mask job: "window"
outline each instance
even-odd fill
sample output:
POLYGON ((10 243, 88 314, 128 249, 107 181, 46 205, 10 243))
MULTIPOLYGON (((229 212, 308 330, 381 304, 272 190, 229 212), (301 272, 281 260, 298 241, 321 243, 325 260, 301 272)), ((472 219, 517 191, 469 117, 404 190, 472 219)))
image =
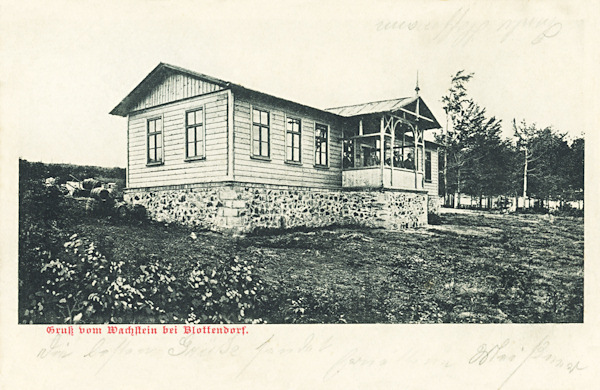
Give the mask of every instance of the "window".
POLYGON ((345 139, 343 142, 343 169, 350 168, 355 168, 355 140, 349 140, 345 139))
POLYGON ((301 162, 301 123, 299 119, 291 118, 287 118, 286 125, 286 160, 293 162, 301 162))
POLYGON ((270 129, 269 112, 256 109, 253 109, 252 114, 253 129, 252 131, 253 135, 252 146, 252 155, 258 157, 270 158, 270 129))
POLYGON ((205 150, 203 118, 203 110, 200 108, 186 113, 186 158, 204 158, 205 154, 205 150))
POLYGON ((431 153, 430 151, 426 151, 425 154, 425 181, 431 182, 432 178, 431 153))
POLYGON ((328 126, 320 124, 315 124, 315 165, 326 166, 328 165, 328 126))
POLYGON ((147 164, 153 164, 162 163, 163 159, 162 136, 162 118, 155 118, 147 120, 147 164))

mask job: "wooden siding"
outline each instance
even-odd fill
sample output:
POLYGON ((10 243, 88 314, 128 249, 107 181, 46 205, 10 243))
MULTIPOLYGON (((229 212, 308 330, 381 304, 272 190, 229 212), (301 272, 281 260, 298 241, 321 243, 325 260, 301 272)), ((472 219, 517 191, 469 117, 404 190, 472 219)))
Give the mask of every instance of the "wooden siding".
POLYGON ((341 123, 332 116, 315 117, 304 113, 295 112, 292 108, 263 103, 254 105, 246 98, 234 95, 234 180, 244 182, 289 185, 323 188, 341 188, 341 146, 342 130, 341 123), (270 161, 256 159, 251 157, 251 132, 252 126, 251 107, 270 112, 270 161), (286 128, 285 124, 286 116, 297 118, 301 120, 301 160, 300 164, 286 162, 285 147, 286 128), (315 167, 315 122, 329 126, 328 154, 329 168, 315 167))
POLYGON ((342 185, 347 188, 359 187, 363 188, 367 187, 380 188, 381 186, 381 167, 371 167, 368 168, 344 171, 342 176, 343 180, 342 185))
POLYGON ((438 185, 439 177, 438 170, 439 172, 438 161, 438 153, 437 149, 426 148, 426 151, 431 151, 431 168, 432 178, 431 182, 425 182, 424 187, 428 192, 429 196, 438 196, 438 185))
POLYGON ((135 111, 141 110, 171 102, 217 91, 223 89, 218 85, 214 84, 185 75, 181 74, 170 74, 164 78, 162 82, 157 85, 142 99, 130 110, 135 111))
MULTIPOLYGON (((383 182, 384 188, 402 189, 409 190, 429 190, 423 187, 419 184, 423 181, 423 173, 417 172, 417 181, 418 185, 415 189, 415 173, 411 170, 396 168, 392 171, 391 167, 386 166, 383 171, 383 182)), ((343 171, 343 187, 356 188, 366 187, 381 188, 382 183, 381 176, 382 172, 380 167, 373 167, 343 171)))
POLYGON ((150 109, 140 113, 130 115, 128 126, 129 131, 128 150, 128 188, 199 183, 225 180, 227 172, 227 108, 228 102, 226 91, 150 109), (202 160, 185 161, 185 111, 204 107, 204 120, 206 148, 206 158, 202 160), (156 166, 147 166, 147 131, 146 127, 147 119, 162 116, 163 122, 163 164, 156 166))
POLYGON ((414 171, 400 168, 393 169, 393 182, 392 179, 392 170, 389 168, 384 168, 384 184, 386 187, 404 189, 416 189, 420 190, 427 189, 420 184, 424 182, 423 181, 424 173, 417 172, 417 185, 415 188, 415 175, 414 171))

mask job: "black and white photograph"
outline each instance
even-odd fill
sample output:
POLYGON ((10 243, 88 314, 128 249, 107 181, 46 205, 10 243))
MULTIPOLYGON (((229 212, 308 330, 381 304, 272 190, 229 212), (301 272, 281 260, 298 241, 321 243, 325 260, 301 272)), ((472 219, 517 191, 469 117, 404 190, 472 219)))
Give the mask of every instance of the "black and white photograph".
POLYGON ((172 1, 78 2, 60 1, 53 3, 4 1, 0 18, 0 119, 2 199, 2 334, 0 360, 3 388, 81 387, 71 367, 94 381, 91 388, 159 388, 203 383, 210 388, 403 388, 592 389, 599 349, 598 326, 594 161, 598 50, 593 28, 599 7, 591 2, 525 1, 496 2, 438 1, 310 2, 172 1), (31 362, 36 374, 25 378, 20 362, 31 362))

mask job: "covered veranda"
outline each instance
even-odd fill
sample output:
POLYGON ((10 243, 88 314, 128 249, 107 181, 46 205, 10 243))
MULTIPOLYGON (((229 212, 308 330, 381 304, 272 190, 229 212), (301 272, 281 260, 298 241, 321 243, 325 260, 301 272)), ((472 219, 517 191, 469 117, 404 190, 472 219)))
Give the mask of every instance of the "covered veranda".
POLYGON ((410 98, 404 98, 337 108, 328 110, 347 117, 344 128, 342 186, 349 188, 389 188, 409 190, 424 190, 425 175, 431 172, 430 153, 425 153, 425 131, 441 127, 421 98, 418 96, 410 98))

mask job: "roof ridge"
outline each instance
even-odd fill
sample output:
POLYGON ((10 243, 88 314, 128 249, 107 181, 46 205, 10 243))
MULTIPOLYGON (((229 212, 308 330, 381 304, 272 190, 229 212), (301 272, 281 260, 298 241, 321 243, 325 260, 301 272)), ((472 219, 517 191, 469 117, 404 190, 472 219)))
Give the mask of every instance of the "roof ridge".
POLYGON ((413 98, 411 97, 401 97, 399 98, 387 99, 375 101, 371 101, 367 102, 354 104, 342 106, 326 108, 325 110, 330 110, 344 108, 358 106, 368 104, 381 103, 386 102, 403 100, 413 98))
POLYGON ((189 74, 197 77, 206 79, 213 82, 225 84, 225 85, 234 84, 216 77, 201 73, 188 69, 179 66, 173 65, 168 63, 160 62, 158 67, 164 67, 169 68, 173 70, 189 74))

